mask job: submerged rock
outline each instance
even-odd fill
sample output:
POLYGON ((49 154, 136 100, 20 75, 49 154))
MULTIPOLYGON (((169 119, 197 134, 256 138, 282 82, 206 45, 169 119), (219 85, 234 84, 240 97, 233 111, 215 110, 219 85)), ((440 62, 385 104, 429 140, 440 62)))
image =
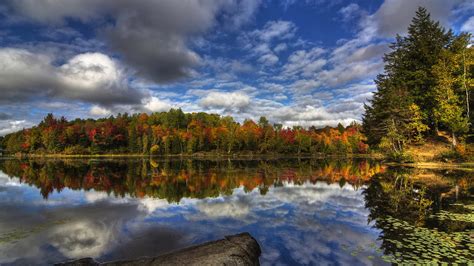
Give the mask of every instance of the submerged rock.
POLYGON ((261 251, 259 244, 249 233, 242 233, 237 235, 227 236, 224 239, 213 241, 198 245, 155 257, 146 257, 129 260, 106 262, 98 262, 91 258, 86 258, 55 264, 58 265, 76 266, 97 265, 128 265, 132 266, 139 265, 259 265, 259 258, 261 251))

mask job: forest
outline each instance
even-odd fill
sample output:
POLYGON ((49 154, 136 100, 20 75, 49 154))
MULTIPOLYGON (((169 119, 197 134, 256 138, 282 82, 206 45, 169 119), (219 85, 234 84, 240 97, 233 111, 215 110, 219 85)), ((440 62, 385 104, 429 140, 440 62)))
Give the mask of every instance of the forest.
POLYGON ((368 148, 360 126, 355 123, 347 127, 340 125, 336 128, 327 127, 322 129, 311 128, 307 129, 301 127, 285 128, 278 124, 271 125, 265 117, 261 117, 257 123, 252 120, 245 120, 242 124, 235 121, 230 117, 223 117, 216 114, 198 113, 185 113, 180 109, 171 109, 170 111, 150 114, 144 113, 130 115, 124 114, 96 120, 90 119, 77 119, 73 121, 67 121, 64 117, 56 118, 52 114, 48 114, 38 126, 7 135, 3 140, 4 149, 10 153, 55 154, 96 154, 113 153, 162 155, 175 154, 192 154, 202 152, 212 152, 226 154, 241 152, 264 153, 366 153, 368 148))

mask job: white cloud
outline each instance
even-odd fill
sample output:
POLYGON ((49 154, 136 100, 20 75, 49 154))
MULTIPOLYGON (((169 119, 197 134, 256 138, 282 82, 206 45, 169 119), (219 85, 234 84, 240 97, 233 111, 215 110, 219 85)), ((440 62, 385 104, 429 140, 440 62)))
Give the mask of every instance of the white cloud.
POLYGON ((285 91, 285 86, 282 86, 284 85, 277 83, 265 82, 261 84, 260 83, 261 87, 262 87, 269 91, 273 92, 277 92, 281 93, 285 91))
POLYGON ((292 90, 293 93, 303 93, 311 91, 321 86, 322 84, 321 82, 314 80, 302 79, 296 81, 288 87, 292 90))
POLYGON ((59 68, 59 76, 66 87, 72 90, 87 91, 93 91, 99 88, 107 88, 115 85, 116 82, 119 81, 122 75, 114 61, 106 55, 99 53, 84 53, 76 56, 72 58, 65 64, 59 68))
POLYGON ((340 9, 338 12, 342 17, 342 20, 346 22, 355 19, 363 14, 363 9, 362 11, 359 5, 355 3, 352 3, 340 9))
POLYGON ((250 97, 246 94, 242 92, 211 92, 206 96, 199 101, 199 105, 205 108, 215 108, 220 109, 220 108, 228 110, 235 109, 239 110, 244 108, 250 105, 250 97))
POLYGON ((277 53, 284 51, 288 48, 287 44, 285 43, 281 43, 276 46, 275 47, 273 50, 277 53))
POLYGON ((235 218, 244 217, 249 214, 250 210, 249 205, 244 203, 240 201, 229 201, 217 200, 213 200, 209 202, 198 202, 196 205, 200 212, 204 213, 207 216, 214 218, 218 218, 231 217, 235 218))
POLYGON ((51 234, 51 245, 57 248, 62 254, 68 258, 97 257, 101 255, 110 248, 115 233, 111 228, 107 228, 106 224, 96 223, 85 220, 83 221, 70 222, 66 224, 57 226, 51 234))
POLYGON ((442 25, 449 27, 449 17, 453 8, 464 0, 452 0, 448 1, 444 0, 414 0, 410 1, 398 0, 385 0, 378 10, 374 14, 370 16, 371 23, 378 29, 376 33, 383 37, 388 37, 392 38, 397 34, 402 34, 406 32, 408 26, 411 22, 411 20, 415 15, 417 8, 421 6, 426 8, 430 13, 432 18, 440 21, 442 25))
POLYGON ((253 19, 261 3, 261 0, 243 0, 239 1, 222 1, 227 4, 226 13, 227 13, 226 17, 230 23, 232 28, 236 29, 240 27, 253 19))
POLYGON ((250 34, 253 36, 264 42, 271 42, 272 40, 279 39, 277 40, 288 39, 293 38, 297 29, 294 23, 290 21, 285 21, 279 20, 277 21, 270 21, 266 23, 263 29, 254 31, 250 34))
POLYGON ((0 120, 0 136, 2 136, 11 133, 21 130, 25 128, 29 128, 35 124, 26 120, 13 120, 7 119, 9 120, 0 120))
POLYGON ((153 96, 148 99, 145 99, 144 102, 144 107, 148 110, 152 112, 162 112, 167 111, 172 108, 171 104, 169 104, 169 103, 159 99, 159 98, 153 96))
POLYGON ((472 16, 466 21, 465 21, 461 28, 461 31, 467 32, 472 34, 474 31, 474 16, 472 16))
POLYGON ((278 63, 279 59, 276 55, 272 53, 269 53, 262 56, 258 59, 258 62, 263 64, 266 65, 270 66, 275 64, 278 63))
POLYGON ((84 0, 66 4, 61 1, 39 0, 18 0, 9 2, 14 13, 23 19, 27 19, 46 24, 60 25, 66 23, 66 18, 74 18, 86 22, 93 22, 98 29, 98 33, 107 41, 108 47, 118 52, 126 63, 136 69, 138 75, 156 82, 167 82, 191 75, 194 67, 198 65, 201 60, 200 56, 188 47, 188 40, 202 36, 216 24, 218 14, 231 27, 236 29, 253 19, 254 15, 260 4, 260 1, 250 0, 196 1, 154 0, 130 1, 126 0, 107 1, 84 0))
POLYGON ((109 56, 99 53, 88 53, 76 55, 58 68, 53 63, 53 58, 39 53, 33 53, 24 49, 10 48, 0 48, 0 86, 4 92, 0 95, 0 101, 6 101, 11 102, 34 99, 44 96, 77 100, 107 105, 119 103, 137 103, 143 95, 142 91, 129 88, 125 77, 117 64, 109 56))
POLYGON ((51 78, 55 79, 56 73, 51 65, 52 59, 48 56, 30 52, 22 49, 10 48, 0 48, 0 86, 2 89, 1 99, 7 98, 11 95, 15 95, 18 90, 25 91, 27 90, 34 91, 33 85, 41 87, 53 85, 54 83, 51 78))
POLYGON ((325 50, 319 47, 315 47, 309 50, 299 50, 294 52, 290 55, 288 59, 288 63, 284 66, 283 70, 283 74, 288 77, 289 76, 295 76, 300 74, 306 77, 313 75, 318 71, 322 69, 326 63, 326 59, 320 57, 325 53, 325 50))
POLYGON ((146 213, 150 214, 154 212, 159 209, 167 209, 170 205, 167 200, 163 199, 147 197, 140 199, 138 199, 139 204, 138 209, 141 210, 146 211, 146 213))
POLYGON ((95 105, 93 106, 92 106, 89 113, 94 116, 100 117, 104 117, 110 115, 111 113, 112 112, 108 109, 95 105))
MULTIPOLYGON (((254 67, 250 64, 242 60, 229 60, 225 58, 221 57, 213 58, 209 57, 205 57, 205 65, 211 68, 216 74, 216 76, 222 77, 223 74, 228 74, 233 79, 239 74, 247 74, 253 71, 254 67)), ((200 87, 204 86, 209 84, 205 82, 193 81, 191 82, 200 87)), ((214 79, 210 79, 210 81, 215 81, 214 79)))

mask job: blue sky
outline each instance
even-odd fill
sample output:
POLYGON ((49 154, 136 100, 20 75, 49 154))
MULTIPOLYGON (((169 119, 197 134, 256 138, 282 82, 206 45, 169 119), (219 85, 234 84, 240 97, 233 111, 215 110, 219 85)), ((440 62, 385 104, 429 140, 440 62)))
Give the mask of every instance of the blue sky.
POLYGON ((256 119, 263 114, 272 122, 286 125, 321 126, 360 121, 364 105, 375 90, 373 78, 383 70, 382 57, 396 33, 403 35, 418 6, 425 6, 436 20, 458 32, 463 31, 474 32, 474 5, 471 1, 419 0, 369 0, 365 1, 293 0, 280 1, 260 0, 147 0, 139 1, 117 0, 7 0, 0 3, 0 136, 38 122, 49 112, 72 119, 78 117, 102 117, 125 112, 148 112, 165 111, 171 108, 181 108, 187 112, 204 111, 234 116, 239 122, 247 118, 256 119))

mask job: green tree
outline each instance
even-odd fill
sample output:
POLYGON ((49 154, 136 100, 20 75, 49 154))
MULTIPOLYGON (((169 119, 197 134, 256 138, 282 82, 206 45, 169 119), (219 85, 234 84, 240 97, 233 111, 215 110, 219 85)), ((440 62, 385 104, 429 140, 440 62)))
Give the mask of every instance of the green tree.
POLYGON ((409 138, 408 138, 410 142, 419 143, 423 141, 423 132, 427 131, 429 129, 427 125, 423 124, 423 115, 418 105, 412 103, 409 107, 410 116, 410 120, 407 124, 407 129, 409 136, 409 138))
POLYGON ((455 39, 451 31, 446 32, 437 22, 433 21, 425 8, 420 7, 408 28, 408 33, 406 37, 396 36, 396 40, 390 47, 392 51, 384 56, 384 73, 377 76, 376 80, 377 90, 369 105, 365 105, 365 113, 363 119, 363 131, 367 136, 369 145, 378 145, 382 141, 389 142, 393 149, 402 150, 405 142, 422 141, 422 133, 430 128, 437 130, 439 117, 434 115, 436 106, 433 98, 439 93, 435 89, 438 80, 432 70, 433 66, 437 64, 441 53, 455 39))
POLYGON ((393 59, 394 63, 391 70, 406 88, 410 88, 410 93, 414 99, 414 103, 418 105, 425 119, 425 124, 436 130, 436 120, 433 116, 434 105, 432 99, 434 93, 434 87, 436 83, 436 79, 432 72, 432 67, 437 64, 440 54, 453 40, 453 34, 450 30, 446 32, 444 28, 436 21, 432 20, 428 11, 421 6, 416 12, 416 14, 408 28, 408 35, 398 40, 401 51, 393 59))
POLYGON ((437 82, 434 88, 434 112, 433 114, 436 119, 450 130, 452 135, 452 145, 457 146, 456 134, 468 132, 468 119, 463 115, 464 111, 459 97, 455 92, 455 86, 460 77, 455 74, 455 70, 459 68, 457 58, 455 54, 448 50, 444 50, 440 57, 437 64, 433 68, 432 70, 437 82))

